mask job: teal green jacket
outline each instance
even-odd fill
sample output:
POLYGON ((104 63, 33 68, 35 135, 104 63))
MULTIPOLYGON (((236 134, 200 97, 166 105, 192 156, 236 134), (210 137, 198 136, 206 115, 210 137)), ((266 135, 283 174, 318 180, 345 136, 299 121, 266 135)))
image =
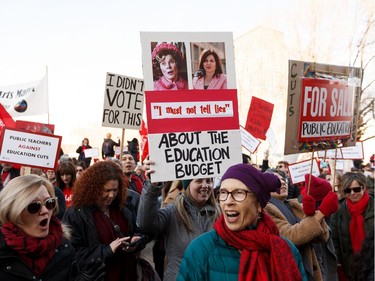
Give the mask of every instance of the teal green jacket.
MULTIPOLYGON (((187 280, 192 281, 203 281, 207 280, 216 281, 237 281, 240 262, 240 252, 235 248, 226 244, 222 238, 217 233, 215 229, 194 239, 186 250, 180 265, 177 281, 187 280)), ((298 267, 301 273, 303 281, 307 281, 306 274, 303 265, 301 257, 297 249, 290 241, 283 237, 282 237, 290 245, 298 267)))

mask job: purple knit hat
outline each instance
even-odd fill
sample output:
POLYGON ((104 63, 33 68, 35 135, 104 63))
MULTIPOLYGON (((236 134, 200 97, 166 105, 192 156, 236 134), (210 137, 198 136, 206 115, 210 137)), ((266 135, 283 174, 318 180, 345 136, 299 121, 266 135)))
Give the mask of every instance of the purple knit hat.
POLYGON ((235 179, 240 181, 248 187, 252 191, 256 194, 262 208, 264 208, 268 202, 271 197, 270 192, 279 192, 281 185, 279 178, 275 175, 266 173, 262 173, 250 165, 246 164, 238 164, 233 166, 229 167, 222 177, 221 182, 227 179, 235 179))

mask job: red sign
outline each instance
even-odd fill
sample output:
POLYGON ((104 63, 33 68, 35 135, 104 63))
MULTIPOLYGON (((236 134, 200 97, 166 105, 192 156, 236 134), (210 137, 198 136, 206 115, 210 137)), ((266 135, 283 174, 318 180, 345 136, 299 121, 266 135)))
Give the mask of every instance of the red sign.
POLYGON ((274 105, 273 104, 253 96, 251 102, 246 122, 245 129, 255 137, 266 141, 266 133, 268 130, 270 125, 273 112, 274 105))
POLYGON ((6 110, 3 106, 4 105, 0 104, 0 137, 2 133, 4 127, 14 128, 15 126, 15 122, 12 118, 11 116, 6 110))
POLYGON ((299 141, 313 141, 332 140, 345 138, 349 138, 351 129, 351 125, 353 114, 354 87, 345 82, 341 82, 329 80, 320 79, 302 78, 299 130, 299 141))

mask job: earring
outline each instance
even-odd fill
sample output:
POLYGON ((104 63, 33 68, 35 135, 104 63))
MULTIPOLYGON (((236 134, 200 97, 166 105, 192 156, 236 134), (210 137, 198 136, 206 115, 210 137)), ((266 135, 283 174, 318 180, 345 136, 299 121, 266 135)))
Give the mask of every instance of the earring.
POLYGON ((262 213, 258 213, 257 220, 258 222, 262 217, 262 213))

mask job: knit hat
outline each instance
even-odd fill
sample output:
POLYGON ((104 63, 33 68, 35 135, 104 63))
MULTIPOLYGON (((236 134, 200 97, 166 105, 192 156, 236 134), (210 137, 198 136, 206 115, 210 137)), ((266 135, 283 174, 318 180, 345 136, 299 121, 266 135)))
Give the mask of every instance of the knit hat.
POLYGON ((160 51, 164 50, 172 52, 174 52, 180 59, 182 62, 182 55, 180 50, 173 44, 172 44, 164 42, 155 46, 155 47, 152 52, 152 60, 156 59, 160 62, 161 59, 158 54, 159 54, 160 51))
POLYGON ((279 192, 281 185, 279 178, 275 175, 267 173, 262 173, 250 165, 246 164, 238 164, 233 166, 229 167, 222 177, 221 180, 222 184, 226 179, 235 179, 240 181, 247 186, 248 189, 256 193, 258 199, 262 208, 264 208, 268 202, 271 197, 270 192, 279 192))
POLYGON ((189 179, 187 180, 182 180, 182 184, 185 191, 186 190, 192 180, 193 179, 189 179))
POLYGON ((326 180, 309 174, 305 174, 305 187, 301 193, 304 196, 308 195, 307 194, 308 187, 310 176, 311 176, 310 188, 309 193, 317 202, 322 201, 322 200, 332 189, 331 184, 326 180))

